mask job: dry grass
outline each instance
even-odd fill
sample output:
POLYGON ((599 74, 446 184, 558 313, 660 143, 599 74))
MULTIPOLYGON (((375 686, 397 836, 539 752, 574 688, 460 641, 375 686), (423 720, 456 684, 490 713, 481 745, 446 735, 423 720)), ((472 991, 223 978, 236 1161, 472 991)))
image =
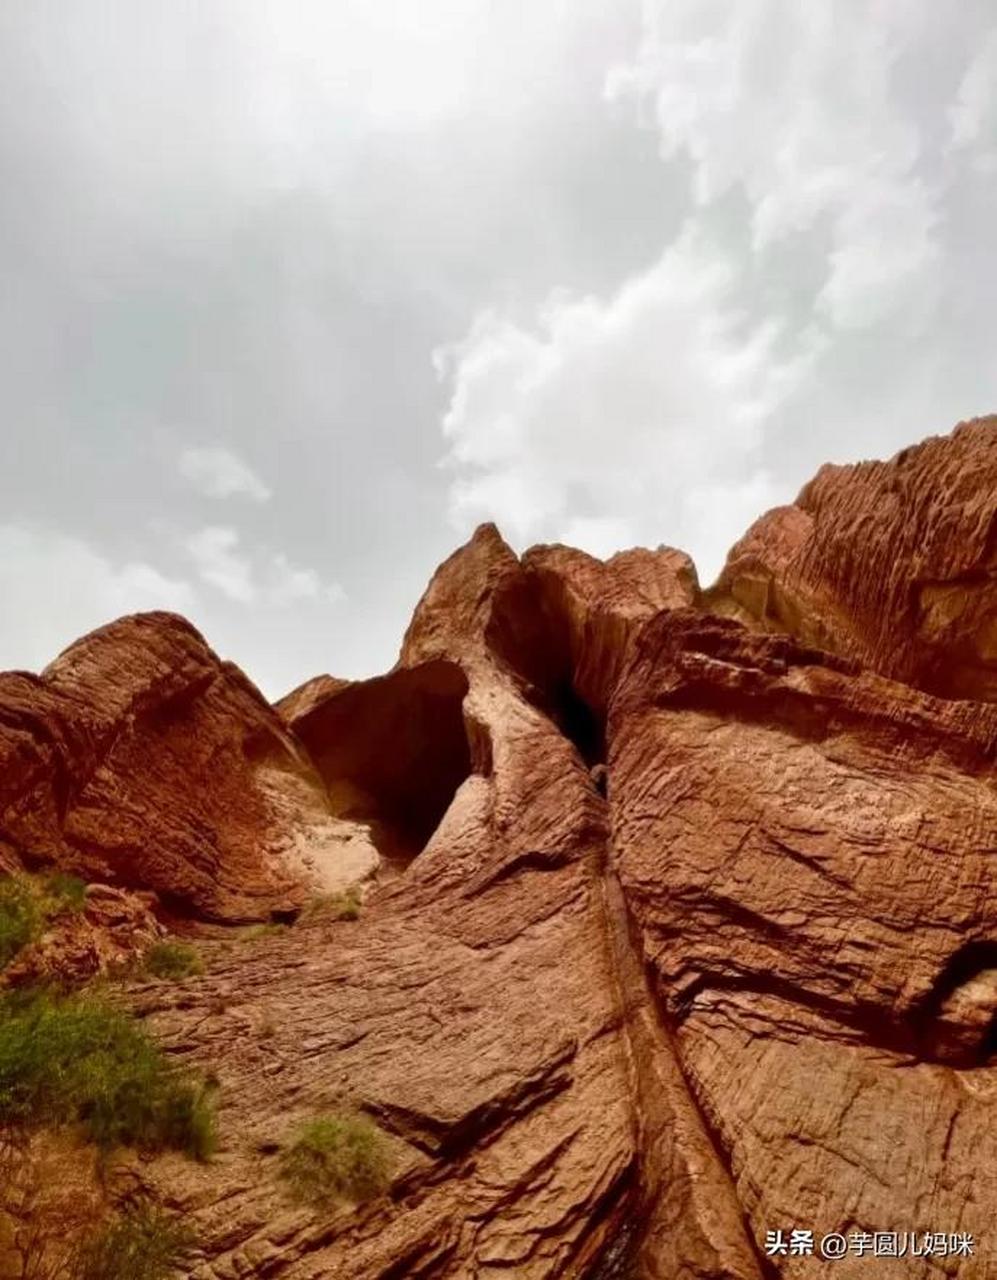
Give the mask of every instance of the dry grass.
POLYGON ((392 1165, 390 1145, 382 1131, 368 1117, 352 1114, 339 1114, 318 1117, 301 1128, 283 1153, 281 1160, 281 1174, 296 1200, 315 1205, 327 1204, 343 1200, 358 1202, 371 1199, 383 1193, 390 1184, 392 1165))

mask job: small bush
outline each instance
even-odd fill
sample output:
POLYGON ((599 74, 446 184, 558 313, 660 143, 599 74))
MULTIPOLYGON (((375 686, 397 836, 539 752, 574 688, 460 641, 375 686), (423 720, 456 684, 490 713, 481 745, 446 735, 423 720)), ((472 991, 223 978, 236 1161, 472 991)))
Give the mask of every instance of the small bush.
POLYGON ((200 955, 195 946, 183 942, 163 941, 155 944, 146 952, 144 963, 147 971, 157 977, 178 979, 202 973, 204 966, 200 955))
POLYGON ((387 1140, 379 1128, 367 1117, 360 1115, 333 1115, 314 1119, 302 1128, 281 1157, 281 1174, 297 1200, 314 1204, 344 1199, 360 1202, 373 1198, 387 1189, 391 1175, 391 1153, 387 1140))
POLYGON ((74 1261, 73 1274, 76 1280, 166 1280, 187 1264, 194 1242, 193 1232, 176 1217, 154 1209, 144 1208, 123 1215, 99 1231, 85 1242, 74 1261))
POLYGON ((85 907, 87 886, 85 881, 75 876, 57 871, 47 876, 43 882, 43 892, 47 914, 56 915, 66 912, 80 913, 85 907))
POLYGON ((0 1126, 79 1123, 88 1137, 105 1149, 121 1144, 150 1150, 179 1149, 202 1161, 210 1155, 214 1145, 214 1110, 208 1089, 200 1082, 171 1064, 152 1039, 129 1015, 92 996, 81 994, 64 996, 45 991, 10 992, 0 998, 0 1126))
POLYGON ((250 940, 282 934, 288 931, 290 927, 286 922, 270 922, 246 926, 239 930, 237 936, 243 939, 250 940))
POLYGON ((23 877, 4 876, 0 881, 0 970, 6 967, 24 946, 33 940, 41 930, 43 916, 29 882, 23 877))
POLYGON ((355 920, 360 917, 362 902, 360 893, 356 886, 351 886, 346 891, 317 897, 310 902, 304 912, 308 916, 321 913, 330 915, 337 920, 355 920))
POLYGON ((40 879, 25 875, 0 877, 0 970, 6 967, 24 947, 35 940, 42 932, 48 920, 70 911, 81 911, 85 905, 86 883, 76 877, 60 873, 54 873, 40 879))

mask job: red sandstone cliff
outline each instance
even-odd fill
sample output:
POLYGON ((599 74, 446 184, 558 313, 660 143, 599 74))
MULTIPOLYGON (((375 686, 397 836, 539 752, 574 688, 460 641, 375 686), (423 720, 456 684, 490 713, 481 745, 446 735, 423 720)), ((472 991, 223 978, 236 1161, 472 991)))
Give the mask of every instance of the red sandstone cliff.
POLYGON ((997 561, 997 417, 961 424, 949 437, 937 437, 907 449, 889 461, 823 467, 792 505, 765 514, 732 550, 710 605, 749 624, 792 633, 807 642, 854 657, 886 676, 947 697, 997 701, 997 601, 994 584, 997 561))
POLYGON ((82 1177, 99 1211, 141 1191, 195 1224, 197 1280, 446 1277, 603 1280, 806 1280, 820 1262, 765 1252, 767 1230, 972 1232, 976 1255, 883 1260, 851 1255, 834 1264, 834 1275, 979 1279, 997 1274, 991 1223, 997 1204, 997 787, 997 420, 982 420, 881 463, 823 470, 792 506, 764 516, 733 551, 718 586, 702 593, 688 558, 670 549, 625 552, 604 563, 563 547, 536 548, 518 559, 489 525, 440 567, 415 613, 393 672, 357 684, 319 677, 271 708, 182 621, 161 615, 124 620, 78 643, 41 676, 0 678, 0 857, 8 869, 51 863, 123 887, 155 890, 171 918, 213 922, 290 917, 321 885, 368 884, 359 921, 307 910, 292 927, 248 938, 217 927, 201 941, 206 973, 175 984, 130 979, 126 999, 168 1046, 219 1078, 221 1149, 210 1163, 118 1156, 115 1177, 97 1191, 84 1155, 63 1161, 68 1196, 82 1177), (329 1108, 361 1110, 389 1135, 394 1167, 389 1195, 316 1209, 290 1203, 276 1174, 281 1147, 297 1122, 329 1108))

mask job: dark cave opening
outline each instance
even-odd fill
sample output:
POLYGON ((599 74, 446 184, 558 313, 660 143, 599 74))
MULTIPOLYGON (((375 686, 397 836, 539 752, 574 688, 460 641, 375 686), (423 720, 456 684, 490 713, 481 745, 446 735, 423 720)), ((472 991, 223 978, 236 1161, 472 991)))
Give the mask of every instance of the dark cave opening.
POLYGON ((978 1047, 978 1056, 980 1065, 989 1064, 997 1055, 997 1012, 991 1018, 978 1047))
POLYGON ((951 955, 937 976, 931 989, 913 1013, 912 1020, 919 1051, 926 1057, 959 1067, 981 1066, 992 1062, 997 1055, 997 941, 979 940, 965 944, 951 955))
POLYGON ((636 1221, 632 1217, 622 1222, 615 1234, 610 1238, 591 1267, 584 1273, 584 1280, 637 1280, 640 1242, 640 1231, 636 1221))
POLYGON ((556 582, 549 581, 537 572, 523 571, 496 593, 485 635, 489 649, 516 680, 528 701, 556 724, 561 733, 571 741, 589 768, 605 763, 605 713, 580 693, 576 676, 579 643, 572 633, 570 613, 556 582))
POLYGON ((335 816, 368 824, 374 844, 389 865, 404 867, 421 852, 444 816, 458 788, 472 772, 471 751, 463 719, 463 701, 468 689, 467 679, 456 664, 439 659, 346 687, 322 702, 295 724, 295 731, 309 751, 325 783, 335 816))
POLYGON ((591 767, 605 762, 605 723, 579 695, 570 680, 566 678, 559 681, 547 692, 546 705, 541 707, 559 727, 561 731, 575 746, 584 761, 591 767))

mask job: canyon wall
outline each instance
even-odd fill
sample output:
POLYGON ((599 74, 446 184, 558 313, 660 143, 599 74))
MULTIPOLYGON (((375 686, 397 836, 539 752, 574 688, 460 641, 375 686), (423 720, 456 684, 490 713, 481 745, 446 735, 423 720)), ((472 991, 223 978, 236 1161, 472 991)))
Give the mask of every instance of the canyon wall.
POLYGON ((53 865, 149 898, 161 919, 200 934, 205 973, 175 984, 128 977, 123 996, 169 1048, 218 1079, 221 1148, 211 1163, 121 1155, 98 1198, 104 1209, 141 1194, 183 1215, 197 1231, 196 1280, 448 1277, 596 1280, 806 1280, 820 1260, 767 1247, 768 1233, 971 1233, 975 1250, 871 1260, 851 1244, 834 1275, 979 1280, 997 1273, 997 787, 997 420, 988 418, 906 450, 891 462, 822 469, 794 505, 766 514, 734 549, 716 586, 702 591, 689 557, 672 549, 626 551, 604 562, 565 547, 537 547, 518 558, 489 525, 438 569, 408 628, 396 668, 369 682, 317 677, 272 708, 183 621, 161 614, 123 620, 77 643, 40 676, 0 676, 0 861, 7 871, 53 865), (388 1136, 394 1172, 387 1195, 315 1209, 290 1202, 276 1174, 282 1147, 297 1124, 332 1109, 363 1112, 388 1136), (360 885, 360 919, 308 907, 326 892, 360 885), (233 924, 270 921, 250 937, 233 924))

